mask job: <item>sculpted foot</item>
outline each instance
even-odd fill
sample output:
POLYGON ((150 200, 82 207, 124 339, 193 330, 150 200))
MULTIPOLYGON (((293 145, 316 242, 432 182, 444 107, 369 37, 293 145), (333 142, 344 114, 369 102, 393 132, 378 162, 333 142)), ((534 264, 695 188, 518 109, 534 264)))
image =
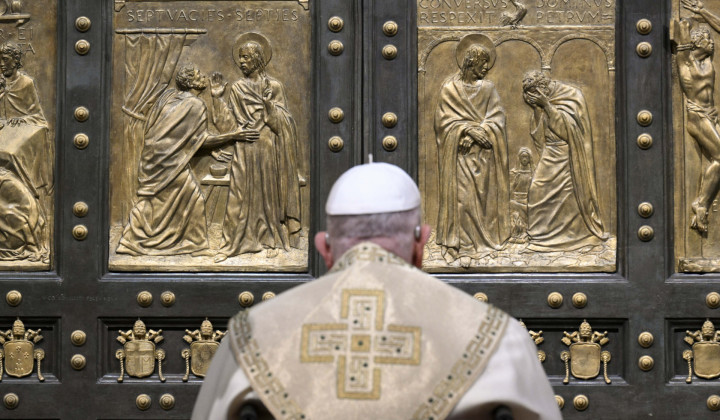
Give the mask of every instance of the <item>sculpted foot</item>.
POLYGON ((273 258, 279 255, 279 249, 275 248, 268 248, 267 251, 267 257, 269 258, 273 258))
POLYGON ((227 260, 228 256, 226 254, 220 253, 213 258, 213 262, 215 263, 219 263, 224 261, 227 260))
POLYGON ((471 264, 472 259, 469 257, 461 257, 460 260, 460 266, 464 268, 469 268, 471 264))
POLYGON ((693 205, 692 208, 695 214, 692 219, 690 228, 697 230, 699 234, 707 233, 708 229, 708 213, 706 208, 699 205, 693 205))

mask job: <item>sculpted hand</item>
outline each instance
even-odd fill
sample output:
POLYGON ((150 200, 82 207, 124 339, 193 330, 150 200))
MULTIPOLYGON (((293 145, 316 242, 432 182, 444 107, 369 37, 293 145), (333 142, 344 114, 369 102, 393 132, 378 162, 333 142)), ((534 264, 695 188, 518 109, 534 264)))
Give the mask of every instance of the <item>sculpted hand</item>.
POLYGON ((273 96, 272 89, 270 85, 269 81, 267 78, 264 80, 263 95, 262 93, 263 100, 266 106, 270 105, 272 96, 273 96))
POLYGON ((25 119, 23 118, 19 118, 15 117, 17 118, 12 118, 8 121, 10 125, 14 127, 22 124, 26 124, 27 123, 25 119))
POLYGON ((492 149, 492 144, 489 140, 485 131, 480 129, 473 129, 468 132, 468 135, 484 149, 492 149))
POLYGON ((224 150, 216 150, 211 152, 211 154, 216 160, 220 162, 227 163, 232 161, 233 155, 232 153, 224 150))
POLYGON ((244 129, 240 128, 234 134, 234 138, 239 141, 256 141, 259 137, 259 131, 251 129, 244 129))
POLYGON ((689 10, 695 13, 700 13, 700 11, 704 8, 704 4, 699 0, 681 0, 681 4, 684 8, 689 10))
POLYGON ((466 135, 461 138, 459 142, 458 148, 458 152, 463 155, 465 155, 469 152, 471 147, 473 143, 473 139, 469 136, 466 135))
POLYGON ((218 98, 224 94, 227 84, 224 80, 222 73, 218 72, 213 72, 211 76, 211 96, 218 98))

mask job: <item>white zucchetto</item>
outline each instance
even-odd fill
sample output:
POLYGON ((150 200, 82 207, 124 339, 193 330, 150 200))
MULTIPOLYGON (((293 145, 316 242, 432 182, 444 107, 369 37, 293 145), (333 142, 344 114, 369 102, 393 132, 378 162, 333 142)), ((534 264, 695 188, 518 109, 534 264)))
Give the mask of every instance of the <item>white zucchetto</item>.
POLYGON ((411 177, 402 169, 394 165, 386 163, 369 163, 353 167, 340 176, 331 189, 326 205, 326 214, 332 216, 372 214, 398 212, 411 210, 420 206, 421 200, 419 189, 411 177))

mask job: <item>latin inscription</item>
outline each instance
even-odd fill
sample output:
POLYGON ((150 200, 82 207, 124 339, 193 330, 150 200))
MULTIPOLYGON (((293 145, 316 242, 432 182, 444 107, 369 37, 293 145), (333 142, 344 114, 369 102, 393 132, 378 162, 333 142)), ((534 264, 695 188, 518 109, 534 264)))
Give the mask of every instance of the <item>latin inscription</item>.
MULTIPOLYGON (((502 25, 503 14, 513 13, 516 9, 511 0, 419 0, 418 5, 418 22, 420 26, 427 25, 450 26, 488 25, 502 25)), ((527 9, 527 15, 522 24, 527 26, 532 25, 554 24, 565 25, 613 25, 615 21, 615 0, 528 0, 522 2, 527 9)))
POLYGON ((163 23, 186 22, 248 22, 297 22, 300 18, 298 10, 283 8, 272 9, 268 8, 230 9, 211 9, 165 8, 156 8, 154 9, 130 9, 126 11, 126 21, 130 23, 163 23))

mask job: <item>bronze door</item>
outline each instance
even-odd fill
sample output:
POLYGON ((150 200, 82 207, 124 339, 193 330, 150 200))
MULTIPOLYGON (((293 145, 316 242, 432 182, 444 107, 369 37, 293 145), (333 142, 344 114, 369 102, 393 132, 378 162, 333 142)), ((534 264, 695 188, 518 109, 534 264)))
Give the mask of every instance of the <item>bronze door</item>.
POLYGON ((188 418, 208 363, 232 315, 325 272, 312 246, 312 235, 324 227, 324 201, 334 180, 347 168, 372 158, 402 166, 417 179, 424 197, 424 216, 435 232, 426 250, 426 271, 522 319, 535 341, 566 418, 703 418, 720 407, 714 386, 720 373, 720 344, 712 322, 720 305, 712 149, 716 138, 713 40, 717 38, 713 17, 720 14, 720 1, 646 0, 267 0, 172 1, 105 0, 97 2, 45 1, 0 1, 0 39, 13 45, 0 47, 0 234, 2 370, 0 417, 34 419, 188 418))

